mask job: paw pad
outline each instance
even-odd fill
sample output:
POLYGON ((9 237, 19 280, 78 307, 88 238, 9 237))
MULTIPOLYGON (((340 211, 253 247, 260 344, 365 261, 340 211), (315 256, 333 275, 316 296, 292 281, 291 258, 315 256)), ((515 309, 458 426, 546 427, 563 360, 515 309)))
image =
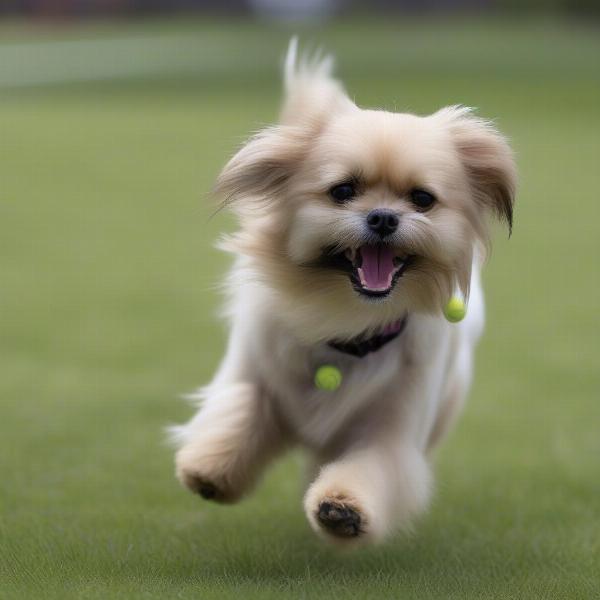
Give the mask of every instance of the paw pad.
POLYGON ((218 494, 217 488, 213 484, 201 482, 198 486, 197 491, 204 499, 208 500, 215 499, 218 494))
POLYGON ((195 474, 185 474, 181 479, 184 484, 193 492, 196 493, 206 500, 212 500, 222 502, 226 499, 221 491, 217 486, 195 474))
POLYGON ((330 502, 322 502, 319 507, 317 514, 317 519, 327 532, 338 537, 357 537, 362 533, 361 524, 361 514, 349 506, 330 502))

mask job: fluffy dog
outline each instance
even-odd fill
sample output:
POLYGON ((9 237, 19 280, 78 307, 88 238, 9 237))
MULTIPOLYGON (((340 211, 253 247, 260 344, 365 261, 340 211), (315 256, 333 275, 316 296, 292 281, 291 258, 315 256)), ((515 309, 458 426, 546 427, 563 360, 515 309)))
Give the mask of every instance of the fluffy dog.
POLYGON ((468 108, 451 106, 426 117, 359 108, 331 75, 331 58, 298 60, 293 40, 285 63, 285 99, 279 123, 260 131, 237 152, 220 174, 215 190, 240 219, 239 232, 224 239, 222 246, 237 256, 227 280, 230 333, 226 354, 212 382, 197 395, 202 406, 189 423, 176 429, 178 479, 205 498, 225 503, 236 501, 251 489, 267 463, 291 445, 303 445, 314 458, 314 471, 304 498, 304 510, 313 529, 327 539, 348 543, 379 541, 396 529, 406 529, 428 503, 432 481, 427 455, 443 436, 463 404, 471 381, 474 348, 483 328, 484 311, 479 271, 489 244, 488 215, 497 215, 511 227, 516 175, 512 154, 507 142, 491 123, 475 117, 468 108), (457 291, 469 300, 466 319, 456 325, 445 321, 442 308, 457 291), (321 365, 333 365, 343 374, 337 390, 325 391, 315 386, 315 372, 321 365))

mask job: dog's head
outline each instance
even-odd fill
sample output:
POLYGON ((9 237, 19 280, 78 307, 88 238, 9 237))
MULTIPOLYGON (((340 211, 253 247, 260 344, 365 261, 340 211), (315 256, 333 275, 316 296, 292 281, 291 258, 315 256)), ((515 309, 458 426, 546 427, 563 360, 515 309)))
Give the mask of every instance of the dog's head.
POLYGON ((285 68, 286 96, 280 122, 251 138, 225 167, 218 180, 217 191, 240 217, 241 230, 229 240, 229 247, 252 258, 254 272, 281 297, 281 310, 285 319, 311 338, 348 337, 389 324, 407 312, 439 312, 457 287, 467 296, 474 253, 477 246, 488 246, 487 214, 496 214, 511 227, 516 175, 511 149, 492 124, 478 118, 464 107, 448 107, 426 117, 359 108, 350 100, 339 83, 330 77, 331 60, 297 63, 295 43, 291 44, 285 68))

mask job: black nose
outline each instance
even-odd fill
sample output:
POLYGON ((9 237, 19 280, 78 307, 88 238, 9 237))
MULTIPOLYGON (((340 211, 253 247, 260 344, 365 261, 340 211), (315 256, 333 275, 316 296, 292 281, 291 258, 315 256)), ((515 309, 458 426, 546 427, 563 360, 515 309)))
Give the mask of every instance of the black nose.
POLYGON ((398 216, 392 211, 388 209, 375 209, 367 214, 367 224, 371 230, 382 238, 393 233, 397 229, 399 222, 398 216))

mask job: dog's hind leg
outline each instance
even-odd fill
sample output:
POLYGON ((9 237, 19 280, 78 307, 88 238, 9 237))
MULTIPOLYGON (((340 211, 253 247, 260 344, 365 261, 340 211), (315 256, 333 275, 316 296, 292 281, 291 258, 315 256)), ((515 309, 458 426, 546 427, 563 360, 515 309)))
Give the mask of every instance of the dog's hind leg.
POLYGON ((456 420, 462 410, 472 382, 474 362, 474 351, 483 331, 485 318, 484 301, 478 264, 474 263, 472 276, 469 308, 465 320, 453 326, 449 363, 446 368, 445 383, 434 424, 427 441, 427 450, 431 450, 442 440, 456 420))
POLYGON ((446 435, 462 411, 471 384, 472 374, 472 352, 470 348, 464 347, 459 350, 448 372, 445 386, 434 424, 427 441, 427 451, 432 450, 446 435))

